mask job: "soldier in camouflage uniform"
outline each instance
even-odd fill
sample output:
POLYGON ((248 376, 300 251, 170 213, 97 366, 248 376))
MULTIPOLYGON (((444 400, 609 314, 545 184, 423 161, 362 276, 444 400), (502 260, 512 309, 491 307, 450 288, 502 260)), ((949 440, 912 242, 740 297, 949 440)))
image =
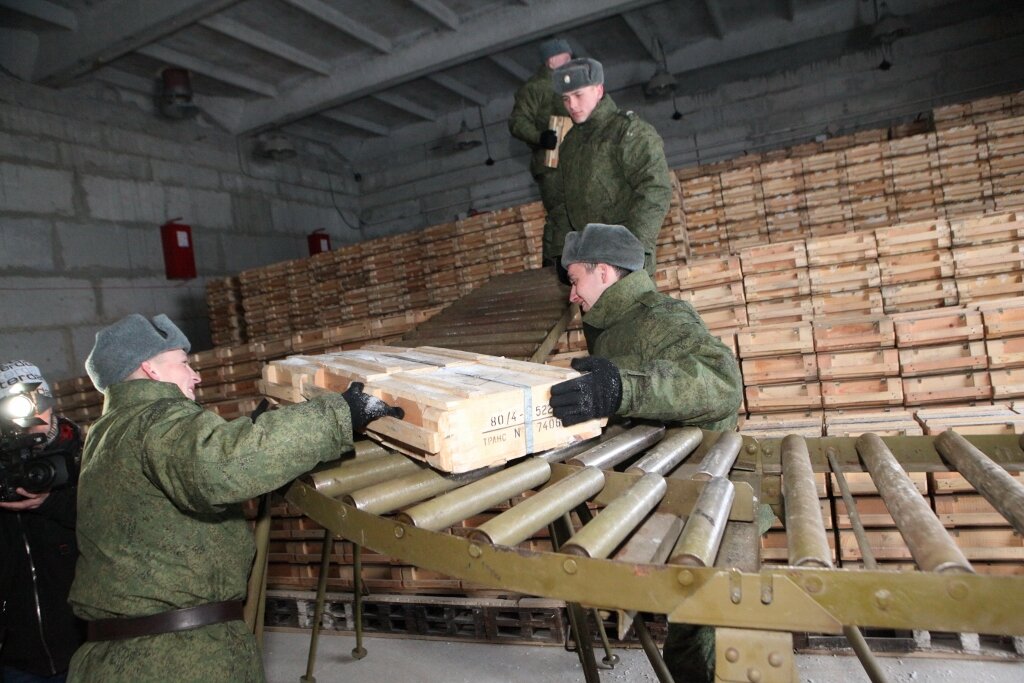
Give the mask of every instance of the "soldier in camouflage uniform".
POLYGON ((558 144, 557 132, 549 128, 551 116, 567 116, 561 97, 552 87, 552 74, 554 69, 569 61, 572 57, 570 45, 564 39, 552 39, 541 44, 540 51, 543 62, 532 77, 525 82, 515 93, 514 105, 508 123, 509 132, 531 148, 530 173, 538 185, 545 210, 551 211, 554 185, 557 181, 557 168, 548 167, 544 162, 545 153, 556 148, 558 144))
POLYGON ((75 612, 88 621, 88 641, 74 654, 68 680, 82 682, 263 682, 262 662, 253 635, 239 618, 254 554, 253 540, 240 503, 279 487, 323 461, 333 460, 353 446, 353 431, 386 414, 401 417, 400 411, 365 393, 356 382, 343 394, 330 394, 254 417, 227 421, 199 406, 194 399, 199 376, 188 364, 189 341, 164 314, 148 319, 135 313, 100 331, 85 366, 97 389, 105 393, 104 414, 91 427, 85 444, 79 488, 78 538, 81 551, 70 596, 75 612))
POLYGON ((574 59, 554 71, 553 84, 574 123, 559 150, 559 183, 544 229, 543 255, 544 259, 557 258, 561 254, 566 235, 571 231, 580 231, 589 223, 619 224, 627 228, 643 243, 645 254, 645 270, 653 276, 656 263, 656 242, 671 201, 672 183, 664 152, 663 142, 655 129, 632 112, 620 111, 610 96, 604 94, 604 77, 602 65, 593 59, 574 59))
MULTIPOLYGON (((572 285, 570 300, 580 305, 590 357, 574 359, 571 367, 587 374, 552 386, 551 404, 554 415, 567 426, 593 418, 618 416, 658 420, 678 426, 690 425, 709 430, 730 431, 736 427, 743 383, 735 356, 720 340, 711 335, 691 305, 657 292, 649 275, 643 269, 645 248, 625 227, 597 224, 567 235, 561 258, 572 285)), ((700 682, 714 680, 714 628, 670 623, 664 656, 675 681, 700 682)))

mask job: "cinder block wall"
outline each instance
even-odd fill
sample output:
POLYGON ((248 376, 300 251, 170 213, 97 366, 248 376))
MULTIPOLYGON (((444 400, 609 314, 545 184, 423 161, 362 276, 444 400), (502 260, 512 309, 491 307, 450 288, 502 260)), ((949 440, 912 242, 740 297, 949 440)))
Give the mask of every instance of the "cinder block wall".
POLYGON ((95 95, 39 88, 0 74, 0 358, 24 357, 37 362, 52 379, 80 376, 97 327, 131 312, 166 313, 182 325, 197 350, 210 347, 205 305, 205 279, 308 254, 305 235, 316 228, 326 228, 336 246, 364 238, 345 224, 334 204, 354 223, 358 206, 350 171, 337 162, 305 156, 292 163, 257 162, 246 148, 236 149, 235 137, 201 121, 170 121, 119 102, 104 102, 95 95), (165 278, 159 226, 174 217, 193 228, 198 279, 172 282, 165 278))

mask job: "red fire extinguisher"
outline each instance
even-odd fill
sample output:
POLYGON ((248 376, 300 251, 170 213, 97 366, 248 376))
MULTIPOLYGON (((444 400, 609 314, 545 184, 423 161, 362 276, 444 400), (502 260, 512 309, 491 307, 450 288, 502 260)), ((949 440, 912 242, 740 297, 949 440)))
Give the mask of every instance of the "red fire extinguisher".
POLYGON ((196 277, 196 269, 191 226, 177 223, 180 218, 175 218, 160 226, 165 266, 166 278, 171 279, 191 279, 196 277))
POLYGON ((323 227, 312 232, 307 235, 307 243, 310 256, 320 253, 329 252, 331 248, 330 236, 323 227))

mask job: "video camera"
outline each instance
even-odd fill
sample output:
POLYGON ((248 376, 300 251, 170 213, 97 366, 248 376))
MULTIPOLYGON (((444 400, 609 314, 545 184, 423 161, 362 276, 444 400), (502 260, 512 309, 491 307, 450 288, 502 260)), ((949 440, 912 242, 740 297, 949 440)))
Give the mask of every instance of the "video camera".
POLYGON ((35 415, 51 406, 42 404, 44 398, 35 392, 41 383, 21 383, 11 386, 0 400, 0 502, 18 501, 24 498, 16 492, 19 487, 34 493, 52 490, 73 483, 76 478, 78 466, 78 454, 64 449, 45 449, 46 434, 29 432, 32 426, 45 423, 35 415))

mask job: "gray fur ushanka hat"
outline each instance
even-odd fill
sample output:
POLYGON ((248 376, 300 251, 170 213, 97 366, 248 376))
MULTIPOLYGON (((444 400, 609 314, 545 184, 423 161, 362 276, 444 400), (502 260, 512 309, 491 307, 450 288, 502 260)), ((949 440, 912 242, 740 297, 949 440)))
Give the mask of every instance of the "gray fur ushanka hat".
POLYGON ((552 76, 553 89, 560 95, 591 85, 599 85, 604 83, 603 65, 596 60, 588 58, 578 58, 571 60, 553 71, 552 76))
POLYGON ((562 266, 567 268, 574 263, 604 263, 623 268, 632 272, 643 268, 645 260, 645 252, 642 243, 625 226, 591 223, 586 225, 583 231, 570 231, 566 236, 561 259, 562 266))
POLYGON ((179 348, 187 353, 190 349, 190 342, 181 330, 164 314, 159 314, 150 319, 138 314, 131 314, 96 332, 94 346, 85 363, 86 370, 97 390, 105 392, 109 386, 122 381, 145 361, 161 353, 179 348))

